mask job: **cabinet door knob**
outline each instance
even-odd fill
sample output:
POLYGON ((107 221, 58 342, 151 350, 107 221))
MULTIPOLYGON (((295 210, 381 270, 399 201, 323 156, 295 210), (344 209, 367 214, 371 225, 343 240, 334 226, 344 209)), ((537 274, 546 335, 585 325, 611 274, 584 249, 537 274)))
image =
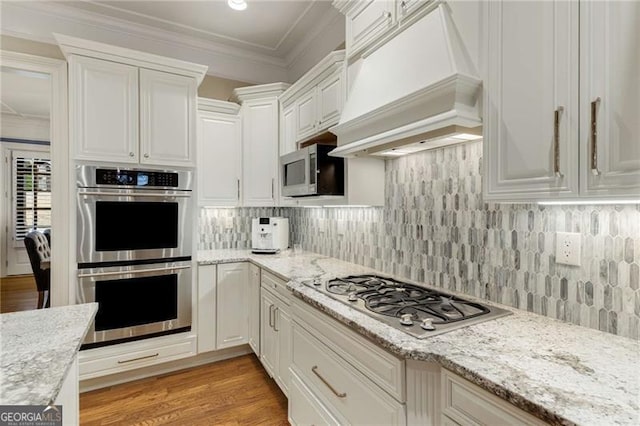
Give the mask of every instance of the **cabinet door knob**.
POLYGON ((132 157, 134 157, 135 153, 134 155, 134 152, 129 152, 129 156, 132 157))
POLYGON ((387 11, 383 12, 383 17, 387 19, 390 19, 391 17, 391 12, 387 11))
POLYGON ((149 158, 149 154, 147 153, 145 153, 144 156, 144 158, 149 158))

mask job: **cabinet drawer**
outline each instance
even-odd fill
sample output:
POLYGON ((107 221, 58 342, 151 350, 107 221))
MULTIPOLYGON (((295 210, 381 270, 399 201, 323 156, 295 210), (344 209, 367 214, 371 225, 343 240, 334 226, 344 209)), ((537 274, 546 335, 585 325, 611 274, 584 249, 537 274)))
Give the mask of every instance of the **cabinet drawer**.
POLYGON ((273 274, 268 272, 263 269, 261 275, 261 285, 273 290, 279 296, 280 296, 287 305, 290 304, 291 292, 286 287, 286 281, 279 278, 273 274))
POLYGON ((443 398, 443 424, 482 425, 544 425, 547 424, 529 414, 460 377, 443 369, 442 374, 443 398))
POLYGON ((164 339, 154 342, 146 341, 89 350, 80 352, 79 359, 80 380, 94 378, 157 364, 196 355, 196 338, 194 334, 180 339, 164 339))
POLYGON ((331 350, 301 327, 294 324, 293 331, 293 364, 305 383, 309 383, 310 387, 317 389, 324 399, 351 424, 369 424, 402 425, 406 423, 404 404, 399 403, 331 350))
POLYGON ((293 308, 294 320, 313 335, 323 341, 330 342, 332 349, 367 377, 399 401, 405 403, 405 362, 379 347, 337 321, 322 313, 305 303, 294 299, 293 308))
POLYGON ((314 425, 318 426, 323 425, 340 425, 341 423, 333 417, 333 416, 323 404, 304 383, 294 370, 291 373, 291 384, 289 394, 289 422, 293 425, 314 425))

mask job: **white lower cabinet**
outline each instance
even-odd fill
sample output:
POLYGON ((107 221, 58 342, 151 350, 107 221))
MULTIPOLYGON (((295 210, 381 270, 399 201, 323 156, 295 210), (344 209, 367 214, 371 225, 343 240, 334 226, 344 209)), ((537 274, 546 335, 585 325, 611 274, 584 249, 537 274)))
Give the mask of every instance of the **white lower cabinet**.
POLYGON ((217 304, 216 327, 216 349, 222 349, 249 343, 249 266, 247 262, 239 263, 221 264, 217 266, 217 287, 216 292, 217 304))
POLYGON ((76 355, 58 394, 54 402, 54 405, 62 405, 62 424, 65 426, 74 426, 79 425, 79 385, 78 362, 76 355))
POLYGON ((80 380, 95 378, 176 360, 196 355, 196 335, 192 333, 182 333, 173 335, 159 337, 82 351, 78 354, 80 380))
POLYGON ((448 425, 545 425, 543 421, 523 411, 502 399, 495 396, 462 378, 448 371, 443 369, 441 378, 442 386, 442 423, 448 425))
POLYGON ((289 410, 292 424, 309 424, 307 419, 320 419, 317 424, 371 424, 406 425, 405 388, 405 364, 403 360, 385 351, 348 328, 304 303, 294 300, 292 306, 292 361, 290 369, 292 380, 289 410))
POLYGON ((261 274, 261 293, 260 316, 261 320, 260 327, 260 343, 261 347, 260 358, 269 375, 275 380, 285 395, 288 395, 290 380, 289 367, 291 363, 291 322, 289 310, 289 299, 286 288, 286 282, 263 270, 261 274))
POLYGON ((260 268, 253 264, 249 264, 249 325, 248 342, 255 354, 259 357, 260 355, 260 277, 261 275, 260 268))

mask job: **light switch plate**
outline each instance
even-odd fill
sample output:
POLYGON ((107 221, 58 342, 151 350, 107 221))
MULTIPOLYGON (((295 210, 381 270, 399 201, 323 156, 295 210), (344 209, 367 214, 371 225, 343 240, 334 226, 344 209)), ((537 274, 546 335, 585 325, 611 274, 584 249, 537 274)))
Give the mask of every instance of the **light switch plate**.
POLYGON ((581 233, 556 232, 556 263, 577 266, 581 265, 581 233))

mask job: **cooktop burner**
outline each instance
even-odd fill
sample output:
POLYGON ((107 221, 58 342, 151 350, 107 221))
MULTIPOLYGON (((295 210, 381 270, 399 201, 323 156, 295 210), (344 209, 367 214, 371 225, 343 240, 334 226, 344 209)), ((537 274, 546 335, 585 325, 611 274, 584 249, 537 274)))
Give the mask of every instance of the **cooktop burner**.
POLYGON ((427 337, 467 325, 473 324, 509 314, 511 312, 498 308, 486 306, 435 290, 376 275, 355 275, 341 278, 329 279, 323 287, 320 280, 315 280, 309 285, 334 298, 375 317, 392 326, 419 338, 427 337))

